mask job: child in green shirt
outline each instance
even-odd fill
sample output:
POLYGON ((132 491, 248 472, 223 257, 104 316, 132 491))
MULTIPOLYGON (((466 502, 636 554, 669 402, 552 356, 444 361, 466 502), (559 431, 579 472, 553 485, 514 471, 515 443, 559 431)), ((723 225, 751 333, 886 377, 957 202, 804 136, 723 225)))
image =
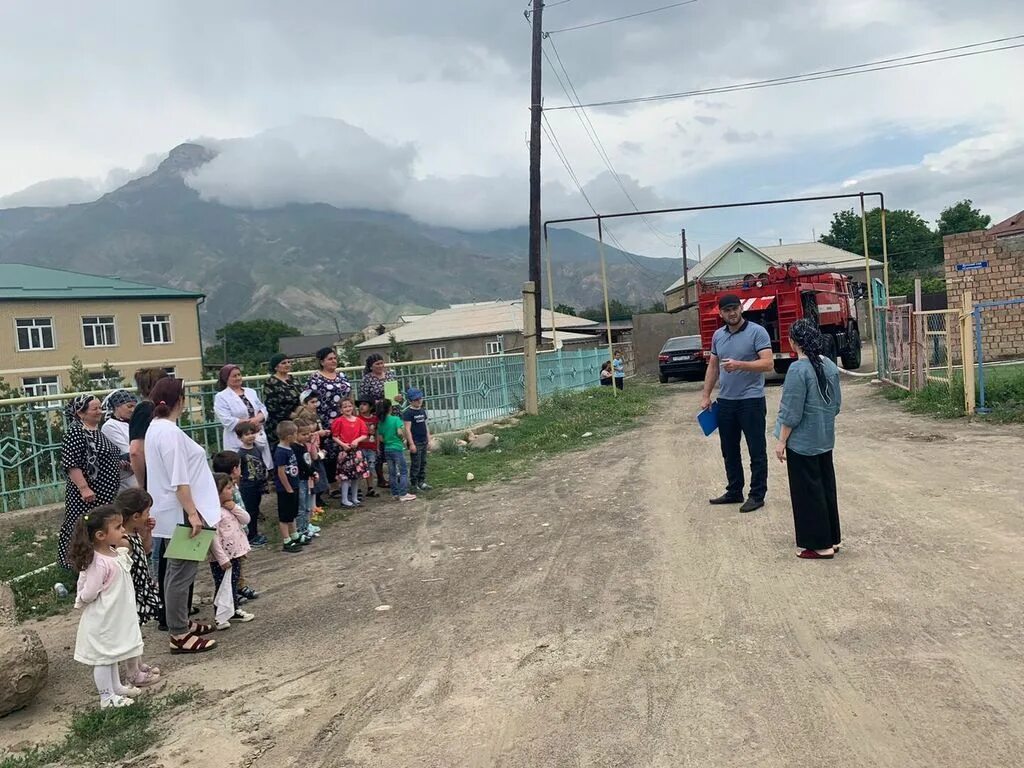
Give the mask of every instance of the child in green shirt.
POLYGON ((414 494, 409 493, 409 479, 408 466, 405 455, 407 436, 403 420, 392 412, 391 400, 383 399, 377 405, 378 435, 381 439, 384 457, 387 462, 391 494, 394 499, 405 502, 417 499, 414 494))

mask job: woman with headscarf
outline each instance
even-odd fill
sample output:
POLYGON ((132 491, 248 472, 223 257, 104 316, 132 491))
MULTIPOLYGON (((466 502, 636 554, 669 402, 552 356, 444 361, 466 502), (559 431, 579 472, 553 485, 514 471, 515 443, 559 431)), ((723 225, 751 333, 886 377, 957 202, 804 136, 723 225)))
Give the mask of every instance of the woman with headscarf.
MULTIPOLYGON (((385 382, 397 379, 394 372, 388 368, 384 359, 380 354, 374 353, 367 357, 359 388, 359 400, 373 403, 373 410, 376 411, 377 406, 385 397, 385 382)), ((379 459, 376 463, 377 486, 385 489, 388 485, 384 477, 384 461, 379 459)), ((395 396, 393 406, 393 412, 400 416, 403 397, 400 393, 395 396)), ((378 441, 377 449, 379 458, 384 456, 383 451, 378 441)))
POLYGON ((842 406, 838 367, 822 354, 825 347, 823 337, 814 323, 806 319, 798 319, 790 328, 790 341, 798 357, 786 374, 775 434, 778 440, 775 453, 780 462, 786 462, 799 557, 805 559, 832 559, 840 545, 841 537, 833 456, 835 440, 835 418, 842 406))
MULTIPOLYGON (((108 394, 102 402, 101 407, 105 415, 105 420, 101 428, 103 435, 125 456, 129 456, 130 446, 129 424, 137 403, 136 395, 124 389, 118 389, 108 394)), ((139 486, 129 463, 121 472, 119 491, 139 486)))
POLYGON ((241 423, 250 422, 259 429, 256 440, 256 445, 261 451, 265 465, 270 468, 274 465, 264 425, 268 414, 266 407, 252 388, 244 386, 241 369, 238 365, 228 364, 221 368, 216 387, 218 391, 214 399, 214 413, 224 428, 222 443, 224 449, 236 451, 243 446, 234 429, 241 423))
POLYGON ((279 353, 272 356, 269 361, 269 376, 263 386, 263 399, 268 414, 265 427, 271 450, 277 445, 276 427, 279 422, 290 419, 292 414, 300 405, 300 395, 303 389, 291 374, 292 362, 286 355, 279 353))
POLYGON ((82 394, 72 400, 65 409, 67 428, 63 438, 61 451, 63 471, 67 474, 65 497, 65 518, 58 534, 58 562, 64 569, 73 570, 69 557, 71 540, 78 520, 92 508, 112 503, 118 491, 123 460, 123 453, 105 437, 99 427, 102 416, 100 401, 94 395, 82 394))
MULTIPOLYGON (((352 386, 345 374, 338 370, 338 356, 334 347, 325 347, 317 351, 316 357, 319 362, 319 370, 312 375, 305 388, 316 394, 318 402, 318 414, 322 429, 330 431, 333 421, 341 415, 340 403, 351 395, 352 386)), ((328 482, 332 483, 336 480, 337 468, 338 446, 330 439, 323 441, 322 446, 326 455, 324 462, 328 482)), ((331 497, 341 494, 336 490, 331 497)))

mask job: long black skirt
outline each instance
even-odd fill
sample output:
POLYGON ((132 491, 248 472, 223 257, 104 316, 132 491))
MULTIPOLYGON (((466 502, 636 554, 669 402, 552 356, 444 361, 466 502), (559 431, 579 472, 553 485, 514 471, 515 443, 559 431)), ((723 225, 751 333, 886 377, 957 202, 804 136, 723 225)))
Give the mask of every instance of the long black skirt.
POLYGON ((841 536, 833 456, 831 451, 816 455, 804 455, 787 448, 786 454, 791 500, 793 511, 797 546, 803 549, 827 549, 841 542, 841 536))

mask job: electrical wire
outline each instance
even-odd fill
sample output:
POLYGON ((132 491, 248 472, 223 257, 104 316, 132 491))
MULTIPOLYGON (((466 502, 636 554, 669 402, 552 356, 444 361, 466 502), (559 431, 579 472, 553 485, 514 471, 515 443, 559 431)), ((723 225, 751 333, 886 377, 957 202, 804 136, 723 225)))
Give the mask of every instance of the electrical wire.
POLYGON ((547 34, 555 34, 590 28, 611 23, 635 18, 671 9, 696 3, 699 0, 685 0, 671 4, 635 13, 608 19, 549 31, 547 34))
MULTIPOLYGON (((585 109, 574 111, 585 132, 618 186, 632 206, 635 211, 640 212, 639 207, 627 189, 619 174, 614 167, 593 123, 585 109)), ((570 102, 580 103, 580 99, 576 89, 553 40, 549 38, 548 41, 571 91, 571 97, 545 50, 544 54, 558 81, 570 102)), ((678 249, 681 245, 657 229, 645 214, 640 217, 647 227, 658 239, 671 248, 678 249)))
POLYGON ((925 64, 964 58, 1022 48, 1024 42, 976 51, 965 50, 1024 38, 1024 34, 1003 38, 906 56, 880 60, 854 65, 789 76, 696 90, 656 95, 586 103, 573 103, 544 108, 548 111, 573 110, 663 101, 717 94, 728 93, 819 81, 875 72, 899 69, 925 64))

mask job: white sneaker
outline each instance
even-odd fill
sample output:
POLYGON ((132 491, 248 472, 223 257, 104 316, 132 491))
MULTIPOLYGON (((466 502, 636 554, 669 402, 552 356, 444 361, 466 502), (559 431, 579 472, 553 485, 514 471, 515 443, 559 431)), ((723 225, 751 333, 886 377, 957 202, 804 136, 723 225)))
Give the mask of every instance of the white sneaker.
POLYGON ((141 695, 143 691, 139 688, 134 686, 126 686, 123 690, 119 695, 123 697, 137 697, 141 695))
POLYGON ((130 706, 135 703, 133 699, 116 694, 101 700, 101 709, 114 708, 120 708, 130 706))
POLYGON ((225 621, 221 622, 217 622, 216 629, 221 631, 230 629, 231 627, 230 621, 225 621))
POLYGON ((417 497, 413 494, 408 493, 403 496, 399 497, 399 501, 404 502, 415 500, 417 497))
POLYGON ((234 620, 244 623, 249 622, 255 619, 255 615, 241 609, 237 609, 233 617, 234 620))

